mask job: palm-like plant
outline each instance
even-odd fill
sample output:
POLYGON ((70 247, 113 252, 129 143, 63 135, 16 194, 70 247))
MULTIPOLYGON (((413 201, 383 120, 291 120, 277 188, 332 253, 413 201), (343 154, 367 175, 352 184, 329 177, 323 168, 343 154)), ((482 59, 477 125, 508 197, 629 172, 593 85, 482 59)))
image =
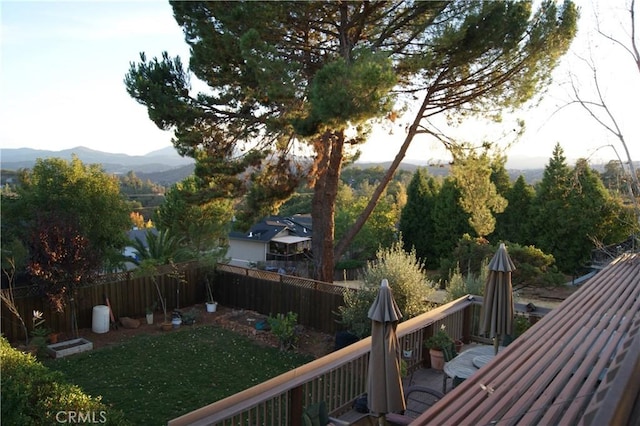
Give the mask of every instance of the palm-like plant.
POLYGON ((160 265, 167 264, 171 261, 177 262, 187 260, 190 256, 189 250, 185 249, 182 244, 182 239, 175 236, 167 229, 155 233, 150 230, 146 231, 146 245, 140 238, 136 238, 132 244, 137 257, 134 261, 137 265, 144 263, 150 263, 154 265, 160 265))
MULTIPOLYGON (((157 266, 186 260, 192 257, 189 251, 182 246, 182 239, 172 235, 169 229, 159 231, 157 234, 148 229, 146 233, 146 238, 147 246, 141 239, 136 238, 132 245, 136 254, 136 259, 133 261, 144 270, 154 270, 157 266)), ((153 274, 152 279, 156 288, 161 305, 163 309, 165 324, 168 320, 166 305, 166 301, 162 294, 158 282, 153 274)))

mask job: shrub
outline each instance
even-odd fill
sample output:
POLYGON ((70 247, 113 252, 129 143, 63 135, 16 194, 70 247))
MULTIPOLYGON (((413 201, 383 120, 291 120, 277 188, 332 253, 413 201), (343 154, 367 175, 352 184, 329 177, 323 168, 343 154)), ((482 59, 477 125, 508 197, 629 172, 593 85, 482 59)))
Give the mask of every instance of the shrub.
POLYGON ((339 323, 346 327, 354 335, 361 339, 368 336, 371 330, 371 321, 368 317, 368 312, 377 294, 377 288, 362 285, 358 290, 349 289, 345 289, 344 294, 344 305, 338 308, 338 314, 340 317, 339 323))
POLYGON ((296 327, 297 323, 297 314, 293 312, 289 312, 285 315, 280 313, 275 316, 270 316, 267 320, 272 332, 278 337, 280 344, 280 350, 285 351, 294 348, 297 341, 296 327))
POLYGON ((409 319, 427 311, 430 307, 426 301, 430 293, 434 291, 434 284, 427 277, 423 263, 418 260, 415 250, 408 252, 404 251, 401 239, 389 248, 380 248, 376 255, 376 261, 368 263, 363 275, 364 285, 356 291, 345 290, 345 305, 339 307, 340 322, 350 331, 361 338, 370 335, 371 322, 368 316, 368 311, 377 294, 383 279, 387 278, 395 300, 403 316, 403 320, 409 319))
POLYGON ((486 279, 488 273, 487 262, 485 259, 481 267, 479 276, 470 272, 465 276, 460 272, 460 268, 456 267, 451 273, 448 281, 446 285, 446 301, 448 302, 459 298, 469 294, 474 295, 483 296, 486 279))
POLYGON ((521 246, 517 244, 509 245, 509 253, 516 266, 516 270, 512 273, 512 279, 514 287, 524 287, 528 286, 541 287, 555 286, 563 283, 565 277, 558 272, 554 264, 555 260, 552 254, 546 254, 541 250, 533 246, 521 246))
POLYGON ((75 413, 87 419, 109 425, 127 425, 124 415, 119 411, 110 408, 100 402, 100 397, 93 398, 83 393, 79 387, 66 382, 62 373, 50 370, 39 362, 32 356, 21 352, 11 346, 5 338, 0 337, 0 359, 2 366, 1 387, 1 417, 3 423, 14 425, 29 425, 56 424, 68 421, 68 413, 75 413))
MULTIPOLYGON (((563 283, 565 277, 558 272, 554 265, 555 261, 554 257, 533 246, 522 246, 518 244, 505 242, 508 248, 509 255, 516 267, 512 274, 512 283, 515 289, 527 287, 544 287, 555 286, 563 283)), ((466 281, 469 276, 477 278, 478 274, 483 275, 482 268, 492 257, 498 248, 486 243, 486 240, 472 239, 466 234, 459 242, 451 258, 441 260, 440 275, 448 277, 450 282, 452 278, 459 279, 458 275, 462 269, 466 281)), ((473 294, 482 294, 471 291, 467 292, 473 294)), ((460 286, 460 282, 456 282, 455 285, 460 286)), ((470 280, 467 284, 474 285, 470 280)))
POLYGON ((475 274, 479 274, 483 263, 487 258, 491 258, 495 252, 496 248, 488 243, 485 239, 470 237, 467 233, 456 243, 458 244, 449 258, 441 260, 440 275, 444 277, 450 276, 454 270, 458 267, 463 270, 475 274))
POLYGON ((513 328, 514 338, 517 338, 529 329, 531 325, 528 318, 523 315, 515 315, 513 324, 513 328))

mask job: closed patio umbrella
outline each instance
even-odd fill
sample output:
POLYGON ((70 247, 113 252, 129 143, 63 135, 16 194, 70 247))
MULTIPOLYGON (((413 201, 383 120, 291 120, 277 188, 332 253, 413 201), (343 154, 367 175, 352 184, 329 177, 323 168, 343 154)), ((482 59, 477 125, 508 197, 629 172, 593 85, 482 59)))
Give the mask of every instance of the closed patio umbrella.
POLYGON ((369 410, 375 413, 384 414, 393 412, 402 411, 406 408, 400 371, 401 353, 396 333, 398 323, 403 316, 394 299, 390 288, 387 279, 383 279, 377 296, 368 313, 368 317, 372 320, 371 346, 368 374, 368 402, 369 410))
POLYGON ((505 245, 501 243, 499 248, 488 265, 488 276, 485 284, 484 299, 482 307, 482 314, 481 331, 489 335, 489 337, 494 339, 495 352, 497 355, 500 340, 500 336, 511 335, 513 330, 513 324, 514 306, 512 290, 511 273, 516 268, 507 252, 505 245))

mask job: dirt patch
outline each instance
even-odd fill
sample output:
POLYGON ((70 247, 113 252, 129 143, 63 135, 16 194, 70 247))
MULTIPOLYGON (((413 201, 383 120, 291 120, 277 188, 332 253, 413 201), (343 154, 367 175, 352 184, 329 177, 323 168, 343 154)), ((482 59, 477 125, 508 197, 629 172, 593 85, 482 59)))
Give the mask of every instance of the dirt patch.
MULTIPOLYGON (((90 329, 79 330, 79 335, 92 342, 95 349, 119 344, 134 336, 141 334, 151 335, 175 332, 186 327, 196 327, 206 325, 216 325, 240 334, 247 336, 259 344, 272 347, 279 347, 278 337, 269 331, 257 330, 256 323, 266 320, 266 316, 253 311, 243 310, 237 310, 219 306, 216 312, 208 313, 202 304, 181 309, 182 313, 193 312, 196 316, 196 322, 192 325, 182 325, 178 328, 173 328, 168 331, 163 331, 161 327, 163 320, 163 313, 155 313, 153 325, 148 325, 145 318, 137 318, 141 325, 137 328, 125 328, 120 325, 116 328, 112 327, 105 333, 95 333, 90 329)), ((296 351, 318 358, 330 353, 334 347, 334 336, 299 326, 298 341, 296 351)), ((63 333, 60 337, 61 341, 71 338, 63 333)))

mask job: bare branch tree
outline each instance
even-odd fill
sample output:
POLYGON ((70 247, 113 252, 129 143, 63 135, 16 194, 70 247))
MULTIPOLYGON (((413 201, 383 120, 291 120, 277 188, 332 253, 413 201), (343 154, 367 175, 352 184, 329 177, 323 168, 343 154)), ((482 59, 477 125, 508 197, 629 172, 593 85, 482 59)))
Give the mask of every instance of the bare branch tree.
MULTIPOLYGON (((598 72, 598 66, 592 55, 588 58, 577 56, 588 68, 591 72, 593 87, 593 92, 590 97, 582 91, 576 75, 570 72, 571 100, 560 109, 572 105, 579 105, 603 128, 614 136, 620 142, 624 149, 631 178, 631 185, 630 192, 636 211, 637 220, 640 224, 640 212, 638 208, 636 198, 640 196, 640 184, 624 133, 617 119, 606 100, 602 85, 602 81, 598 72)), ((627 34, 630 40, 622 40, 601 30, 600 19, 596 12, 597 34, 620 47, 631 56, 640 74, 640 53, 638 49, 638 42, 636 33, 635 10, 635 0, 631 0, 628 10, 631 30, 627 34)), ((620 161, 624 169, 624 162, 620 161)))

